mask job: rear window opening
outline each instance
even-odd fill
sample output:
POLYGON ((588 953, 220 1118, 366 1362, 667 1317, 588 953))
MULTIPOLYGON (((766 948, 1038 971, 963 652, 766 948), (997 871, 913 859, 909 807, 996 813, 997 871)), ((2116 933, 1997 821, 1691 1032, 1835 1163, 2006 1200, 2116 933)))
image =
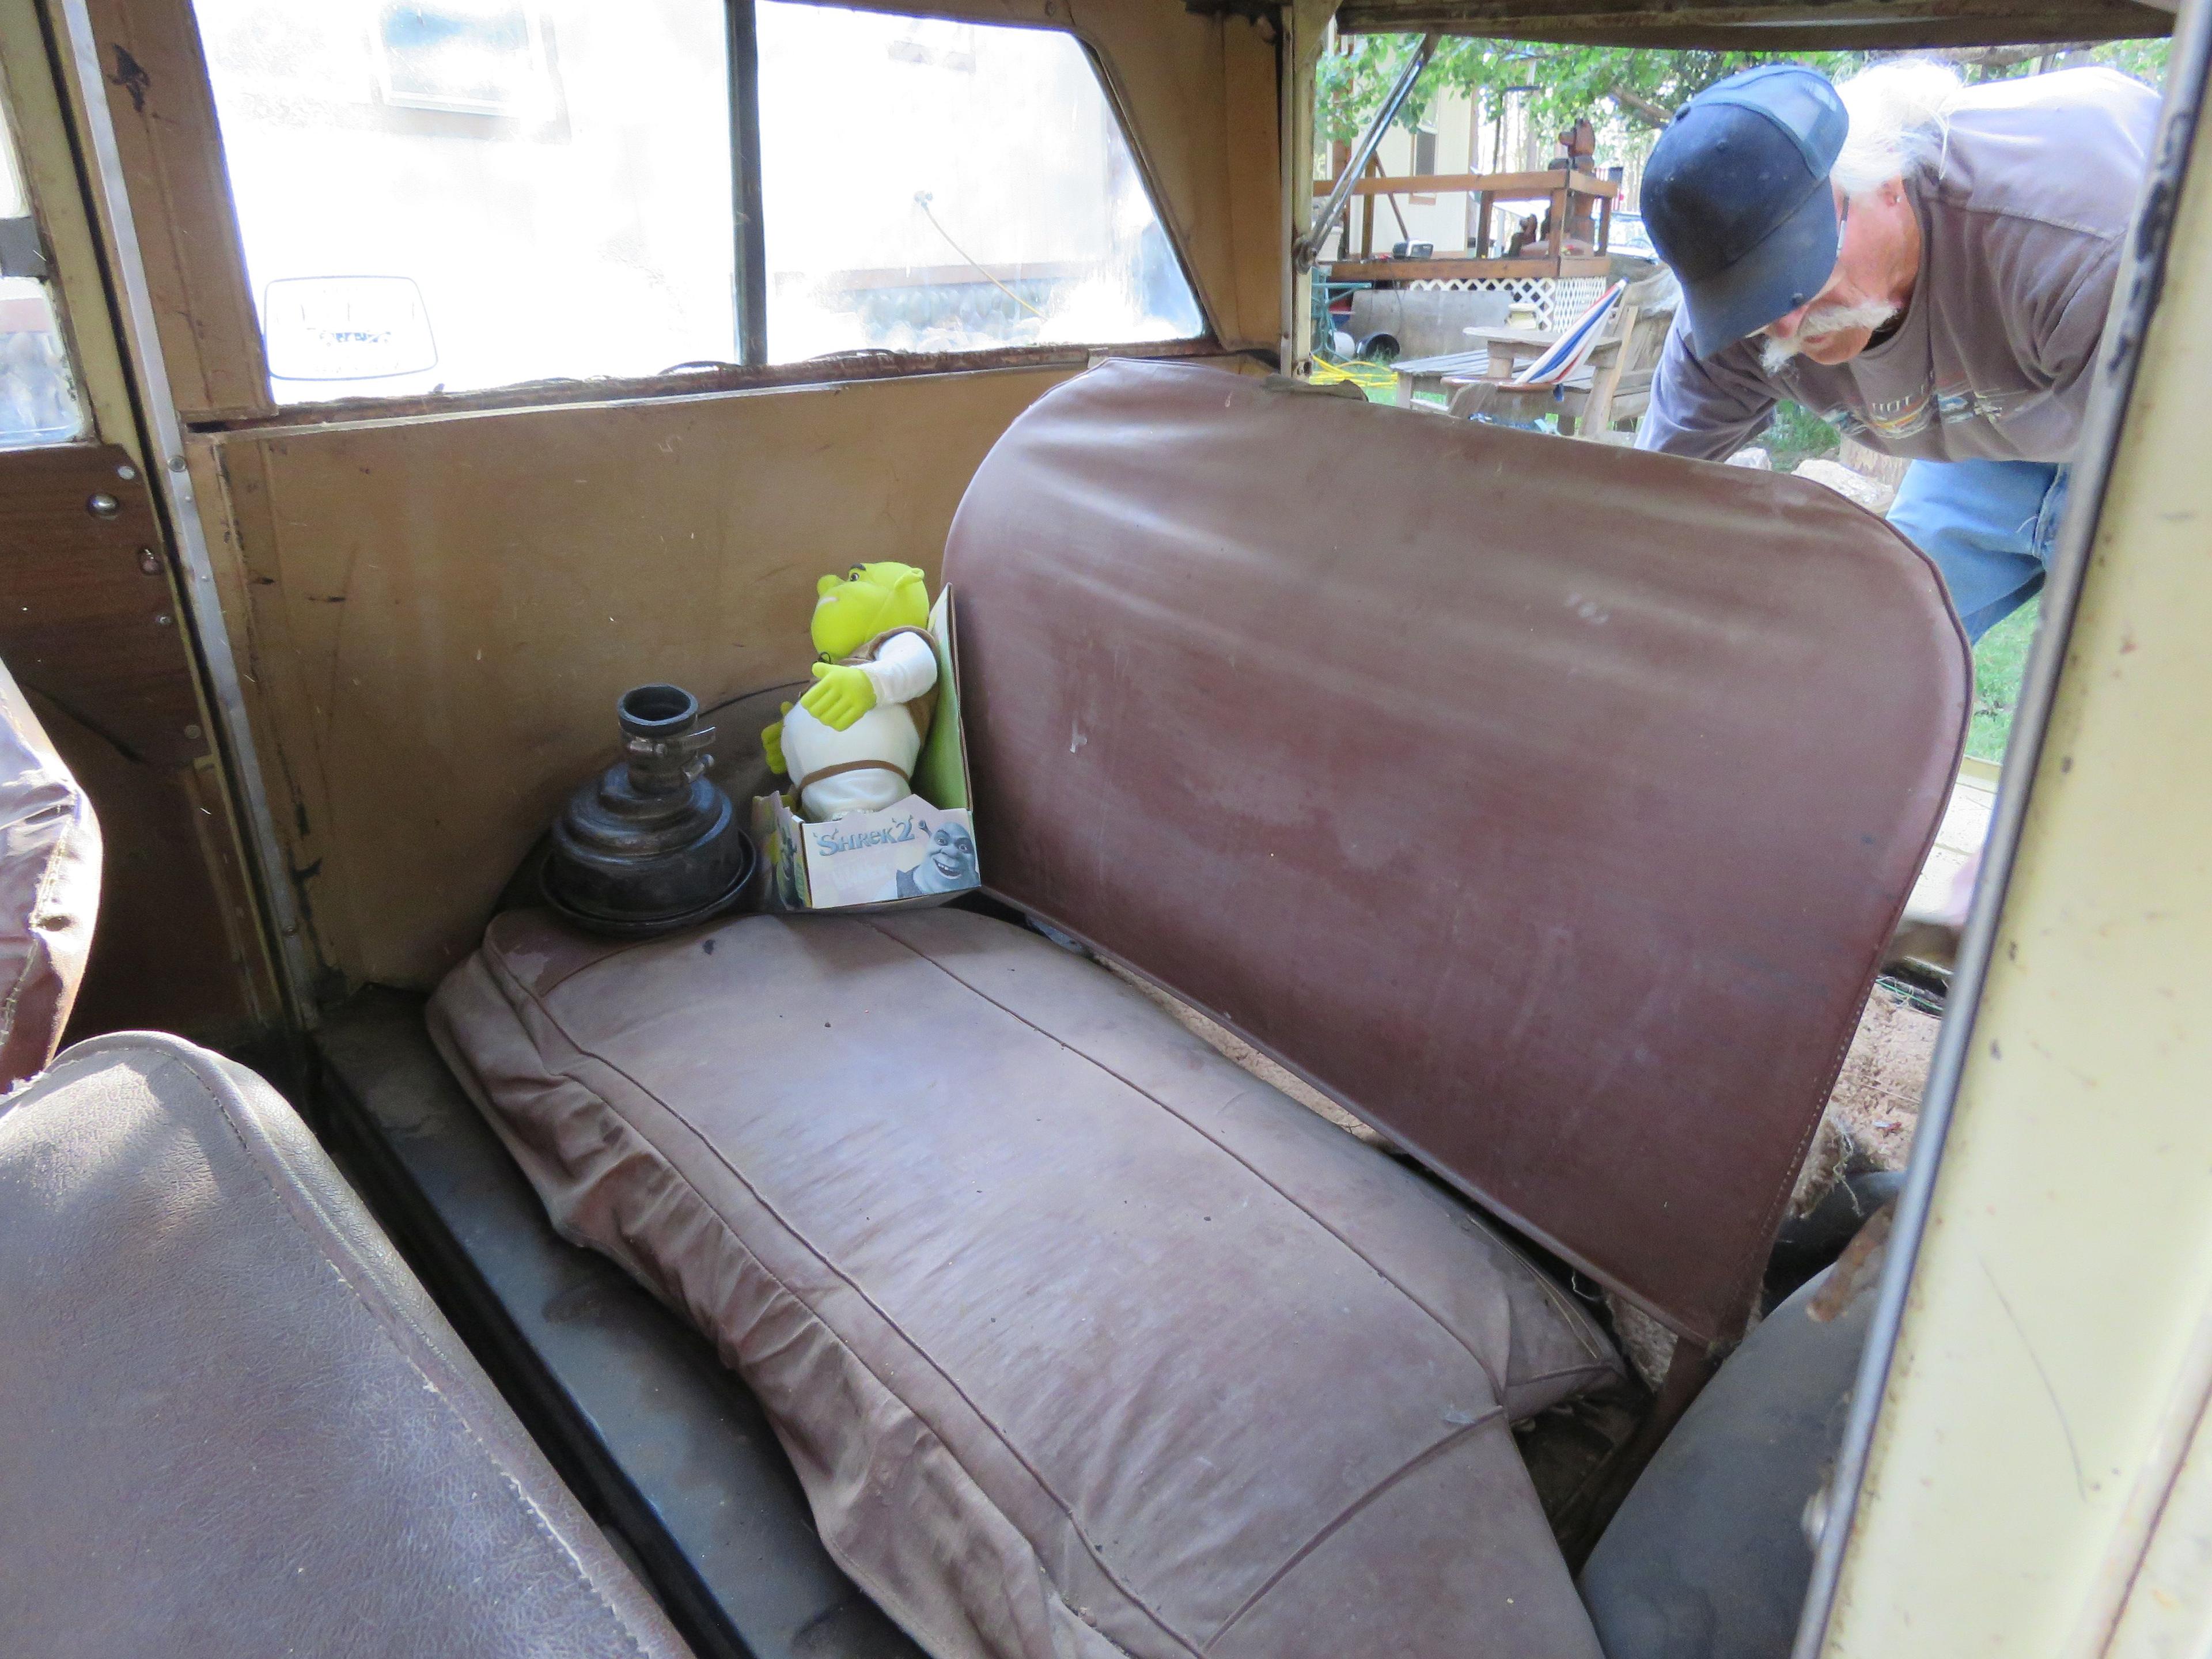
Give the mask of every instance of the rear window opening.
POLYGON ((765 313, 765 362, 785 363, 835 352, 956 353, 1032 345, 1105 345, 1202 337, 1206 323, 1087 51, 1066 32, 910 18, 764 0, 754 9, 764 270, 743 270, 744 168, 734 125, 730 19, 720 0, 657 0, 614 11, 579 0, 341 0, 306 11, 270 0, 196 0, 233 196, 277 403, 471 392, 555 378, 637 377, 748 361, 744 294, 751 286, 765 313))

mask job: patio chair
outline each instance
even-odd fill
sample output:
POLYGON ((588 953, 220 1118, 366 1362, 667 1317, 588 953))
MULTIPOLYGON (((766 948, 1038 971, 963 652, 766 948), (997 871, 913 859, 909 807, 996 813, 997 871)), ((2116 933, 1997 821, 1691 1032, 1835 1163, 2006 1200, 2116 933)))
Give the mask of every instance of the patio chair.
POLYGON ((1442 384, 1451 393, 1448 411, 1453 417, 1530 422, 1547 414, 1558 416, 1560 433, 1604 441, 1626 441, 1616 428, 1631 431, 1649 404, 1650 386, 1679 301, 1679 289, 1664 269, 1632 287, 1622 295, 1607 335, 1573 373, 1557 383, 1516 384, 1513 377, 1553 346, 1553 337, 1515 334, 1510 331, 1485 331, 1482 337, 1488 347, 1487 371, 1479 375, 1446 377, 1442 384))

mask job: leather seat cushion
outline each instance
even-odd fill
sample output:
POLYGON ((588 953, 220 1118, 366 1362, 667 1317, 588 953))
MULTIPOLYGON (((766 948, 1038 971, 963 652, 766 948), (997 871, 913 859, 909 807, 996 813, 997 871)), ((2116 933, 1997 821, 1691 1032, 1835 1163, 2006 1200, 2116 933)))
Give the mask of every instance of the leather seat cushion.
POLYGON ((695 1321, 760 1395, 805 1486, 827 1547, 886 1610, 936 1655, 1328 1656, 1367 1651, 1593 1656, 1597 1649, 1515 1449, 1510 1419, 1619 1375, 1619 1361, 1585 1316, 1455 1200, 1231 1064, 1106 971, 1012 924, 942 908, 871 917, 741 918, 702 932, 629 946, 580 939, 536 911, 505 915, 432 1002, 433 1035, 570 1237, 608 1253, 695 1321))
POLYGON ((319 1654, 673 1659, 688 1650, 555 1475, 297 1116, 259 1079, 177 1038, 129 1033, 78 1044, 0 1108, 0 1645, 12 1654, 231 1658, 319 1654))

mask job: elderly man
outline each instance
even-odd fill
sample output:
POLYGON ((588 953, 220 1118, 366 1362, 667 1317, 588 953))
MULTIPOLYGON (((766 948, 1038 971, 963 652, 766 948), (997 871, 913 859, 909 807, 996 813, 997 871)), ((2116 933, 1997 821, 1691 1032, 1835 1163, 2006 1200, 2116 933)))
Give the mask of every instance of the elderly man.
POLYGON ((1641 192, 1653 245, 1681 281, 1685 301, 1656 375, 1639 447, 1703 459, 1723 459, 1767 425, 1778 399, 1796 399, 1866 446, 1914 459, 1889 518, 1938 565, 1970 638, 1976 639, 2041 588, 2104 325, 2153 139, 2157 95, 2118 73, 2094 68, 1966 87, 1942 64, 1906 59, 1870 69, 1840 88, 1800 66, 1765 65, 1726 79, 1688 103, 1654 149, 1641 192))

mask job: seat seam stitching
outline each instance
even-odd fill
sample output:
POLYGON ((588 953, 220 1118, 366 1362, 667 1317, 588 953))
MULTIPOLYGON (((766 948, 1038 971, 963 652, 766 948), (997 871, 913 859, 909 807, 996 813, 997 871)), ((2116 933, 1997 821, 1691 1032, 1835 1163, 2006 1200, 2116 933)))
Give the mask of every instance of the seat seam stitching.
POLYGON ((1371 1503, 1407 1475, 1442 1455, 1482 1428, 1503 1419, 1504 1407, 1493 1406, 1491 1410, 1421 1449, 1360 1492, 1285 1559, 1268 1578, 1206 1638, 1200 1652, 1209 1651, 1232 1626, 1262 1601, 1306 1559, 1371 1503))
POLYGON ((1431 1307, 1334 1227, 1234 1150, 1215 1138, 1156 1094, 1085 1050, 1062 1039, 1003 1003, 910 943, 884 931, 881 925, 871 920, 867 925, 1012 1018, 1139 1094, 1242 1168, 1365 1266, 1469 1355, 1491 1386, 1494 1398, 1503 1400, 1505 1386, 1472 1344, 1431 1307))
MULTIPOLYGON (((1198 1659, 1202 1651, 1109 1566, 1066 1502, 1002 1429, 948 1373, 941 1363, 761 1194, 714 1144, 711 1139, 665 1098, 606 1057, 586 1048, 531 988, 514 980, 516 987, 580 1055, 608 1068, 668 1113, 816 1262, 848 1288, 939 1377, 1059 1510, 1100 1573, 1170 1639, 1198 1659)), ((990 1502, 989 1494, 939 1426, 891 1386, 821 1310, 750 1248, 710 1199, 591 1084, 565 1070, 559 1074, 598 1100, 655 1154, 656 1161, 695 1196, 726 1237, 815 1320, 880 1388, 922 1424, 990 1502)), ((1081 1616, 1045 1567, 1043 1550, 1016 1525, 1037 1562, 1042 1576, 1072 1617, 1081 1616)))

